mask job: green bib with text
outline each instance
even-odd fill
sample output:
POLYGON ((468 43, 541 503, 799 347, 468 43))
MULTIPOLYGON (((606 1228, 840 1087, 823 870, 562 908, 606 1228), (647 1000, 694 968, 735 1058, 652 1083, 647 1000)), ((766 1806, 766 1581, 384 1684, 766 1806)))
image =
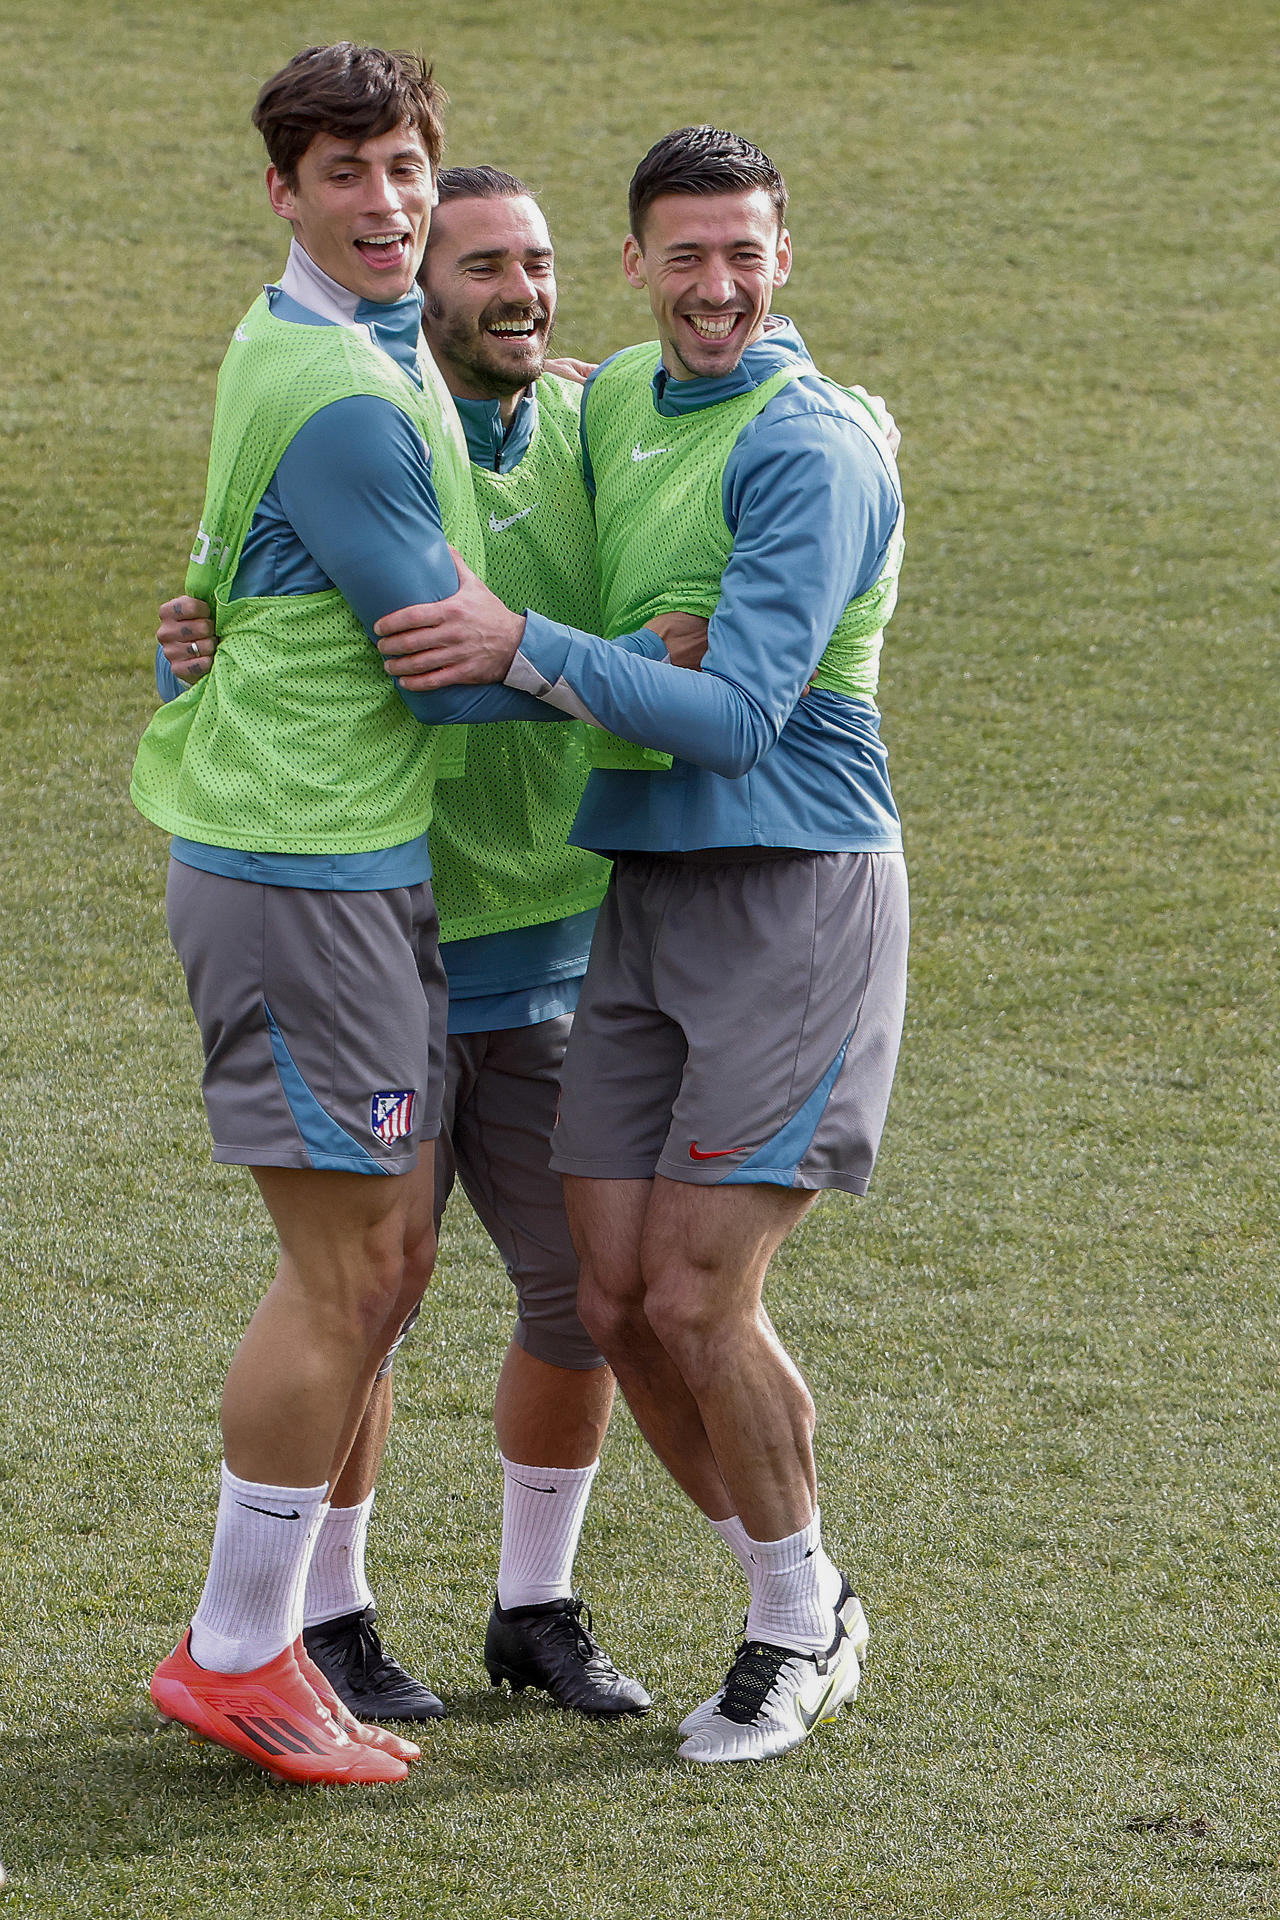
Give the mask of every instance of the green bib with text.
POLYGON ((431 452, 433 480, 447 537, 477 571, 483 571, 483 548, 460 425, 439 377, 423 355, 423 391, 360 328, 292 323, 273 317, 264 295, 238 325, 219 374, 205 507, 187 575, 186 592, 212 603, 220 643, 209 674, 155 714, 140 744, 130 790, 135 803, 155 824, 188 839, 247 850, 326 854, 378 851, 418 837, 431 822, 433 781, 447 770, 445 742, 465 730, 423 727, 406 709, 354 612, 335 589, 293 596, 229 597, 246 535, 263 494, 294 435, 321 407, 362 394, 389 400, 415 424, 431 452))

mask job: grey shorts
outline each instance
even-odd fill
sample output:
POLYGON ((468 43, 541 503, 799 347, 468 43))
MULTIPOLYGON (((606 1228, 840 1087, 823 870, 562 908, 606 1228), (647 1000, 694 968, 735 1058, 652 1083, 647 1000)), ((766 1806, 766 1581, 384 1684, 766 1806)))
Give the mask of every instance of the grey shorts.
MULTIPOLYGON (((518 1296, 516 1342, 536 1359, 567 1370, 590 1370, 606 1364, 576 1315, 578 1263, 566 1220, 560 1177, 549 1169, 549 1143, 559 1096, 559 1075, 572 1018, 568 1015, 523 1028, 449 1036, 442 1124, 435 1157, 435 1198, 437 1231, 456 1178, 503 1259, 518 1296)), ((396 1350, 417 1316, 416 1308, 379 1372, 389 1373, 396 1350)))
POLYGON ((519 1299, 515 1341, 535 1358, 555 1366, 583 1371, 605 1364, 579 1320, 576 1308, 578 1264, 565 1213, 560 1177, 550 1169, 550 1142, 559 1096, 559 1076, 572 1021, 567 1015, 526 1027, 449 1037, 447 1051, 446 1086, 435 1166, 437 1226, 456 1177, 506 1265, 519 1299))
POLYGON ((438 924, 429 885, 365 892, 323 891, 248 882, 211 874, 171 860, 166 900, 171 938, 182 962, 206 1057, 203 1090, 215 1162, 394 1175, 416 1165, 419 1142, 437 1134, 443 1085, 448 989, 438 953, 438 924))
POLYGON ((887 1111, 904 1013, 908 927, 907 871, 901 854, 798 853, 736 860, 628 854, 619 857, 600 917, 562 1076, 561 1116, 553 1139, 552 1166, 565 1175, 612 1179, 666 1178, 696 1184, 765 1184, 866 1193, 887 1111))

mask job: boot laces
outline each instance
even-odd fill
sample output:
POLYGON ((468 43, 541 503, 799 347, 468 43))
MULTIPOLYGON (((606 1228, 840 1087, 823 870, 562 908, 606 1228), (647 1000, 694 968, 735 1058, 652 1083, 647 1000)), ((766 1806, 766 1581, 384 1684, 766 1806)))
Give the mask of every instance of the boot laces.
POLYGON ((756 1719, 777 1682, 782 1667, 790 1660, 798 1657, 794 1650, 757 1642, 744 1642, 739 1648, 726 1680, 724 1691, 716 1711, 725 1718, 740 1724, 748 1724, 756 1719))
POLYGON ((578 1658, 585 1664, 598 1650, 592 1636, 593 1619, 590 1609, 586 1607, 581 1595, 576 1595, 565 1602, 564 1607, 550 1618, 546 1631, 546 1639, 562 1639, 570 1641, 578 1658))

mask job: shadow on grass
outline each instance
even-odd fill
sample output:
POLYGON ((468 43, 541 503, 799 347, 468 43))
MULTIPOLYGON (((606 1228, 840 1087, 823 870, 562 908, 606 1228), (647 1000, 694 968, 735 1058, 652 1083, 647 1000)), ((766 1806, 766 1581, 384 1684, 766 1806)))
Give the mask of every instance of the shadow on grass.
POLYGON ((445 1823, 452 1802, 473 1802, 479 1790, 500 1809, 506 1796, 516 1803, 571 1788, 575 1798, 614 1797, 636 1776, 673 1770, 677 1737, 666 1722, 589 1720, 563 1712, 543 1696, 477 1690, 450 1696, 447 1721, 401 1731, 418 1737, 424 1755, 405 1782, 395 1787, 305 1788, 282 1785, 223 1748, 186 1738, 180 1728, 159 1729, 149 1714, 132 1713, 60 1727, 53 1735, 11 1731, 0 1747, 0 1803, 4 1809, 0 1854, 12 1868, 33 1874, 43 1868, 205 1851, 221 1856, 243 1841, 255 1850, 304 1830, 355 1820, 366 1834, 375 1808, 391 1827, 430 1825, 438 1812, 445 1823))

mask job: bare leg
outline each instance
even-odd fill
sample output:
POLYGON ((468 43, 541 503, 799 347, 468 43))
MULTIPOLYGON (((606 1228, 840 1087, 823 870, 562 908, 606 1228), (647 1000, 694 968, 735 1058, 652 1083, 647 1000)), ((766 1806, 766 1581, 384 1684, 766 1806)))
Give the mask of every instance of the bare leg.
POLYGON ((634 1416, 651 1447, 681 1487, 711 1520, 723 1520, 736 1511, 707 1435, 698 1403, 646 1315, 641 1246, 654 1183, 646 1181, 611 1181, 565 1177, 566 1206, 581 1265, 579 1316, 609 1360, 634 1416))
POLYGON ((349 1452, 379 1365, 403 1319, 424 1291, 434 1257, 431 1152, 425 1149, 414 1172, 382 1178, 345 1173, 259 1168, 253 1170, 279 1236, 281 1251, 275 1279, 251 1321, 233 1360, 223 1395, 223 1430, 227 1465, 241 1478, 270 1484, 308 1486, 325 1481, 349 1452))
POLYGON ((600 1453, 611 1412, 615 1386, 613 1374, 607 1366, 584 1370, 556 1367, 539 1360, 513 1341, 508 1349, 498 1383, 494 1415, 498 1444, 506 1458, 527 1466, 580 1468, 591 1465, 600 1453))
POLYGON ((392 1377, 390 1373, 374 1382, 361 1423, 340 1474, 332 1485, 331 1504, 340 1509, 361 1505, 374 1489, 385 1450, 393 1412, 393 1394, 392 1377))
MULTIPOLYGON (((610 1369, 575 1370, 548 1366, 511 1342, 499 1380, 494 1415, 499 1445, 508 1458, 533 1466, 585 1467, 598 1457, 611 1412, 615 1383, 610 1369)), ((386 1445, 393 1412, 393 1377, 389 1374, 374 1383, 360 1427, 331 1495, 333 1506, 345 1509, 362 1503, 374 1489, 386 1445)))
POLYGON ((753 1540, 782 1539, 810 1523, 817 1500, 812 1447, 814 1405, 803 1380, 778 1340, 760 1300, 770 1258, 816 1197, 811 1193, 765 1185, 709 1188, 656 1178, 645 1218, 641 1251, 645 1316, 695 1404, 731 1503, 753 1540))

